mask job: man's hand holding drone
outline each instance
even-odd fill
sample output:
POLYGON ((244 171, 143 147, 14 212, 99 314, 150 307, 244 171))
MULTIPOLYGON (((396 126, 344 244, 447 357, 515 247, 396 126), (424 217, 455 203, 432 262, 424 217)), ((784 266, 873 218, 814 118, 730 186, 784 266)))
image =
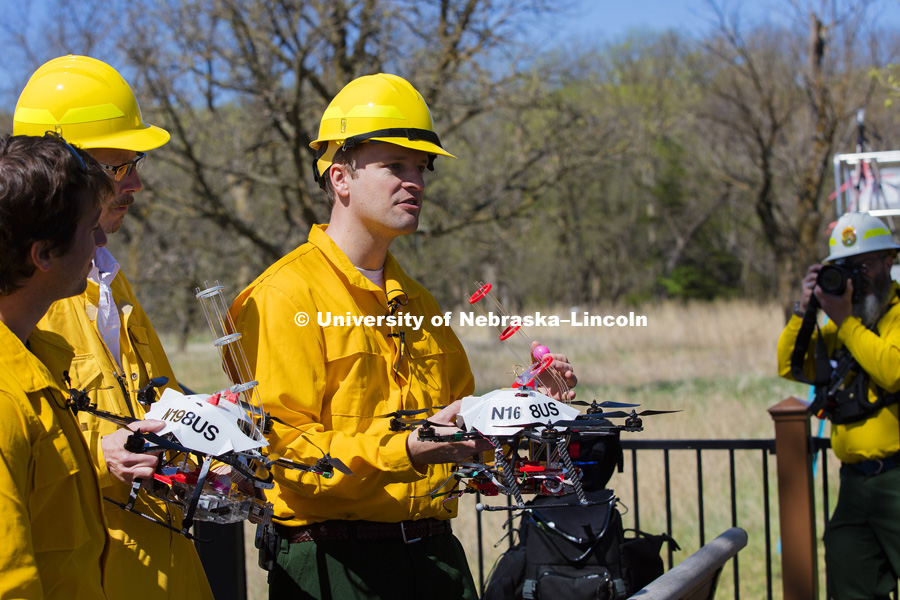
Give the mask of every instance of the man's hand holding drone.
POLYGON ((577 393, 571 389, 577 385, 577 378, 574 373, 574 368, 568 361, 566 354, 552 353, 537 341, 532 341, 531 350, 534 360, 539 361, 546 356, 550 356, 554 359, 549 368, 554 370, 561 378, 560 382, 557 377, 545 377, 540 380, 549 385, 545 386, 539 386, 537 390, 554 399, 565 402, 573 400, 577 393), (563 386, 562 381, 568 389, 563 386))
POLYGON ((154 453, 135 453, 127 451, 124 447, 127 440, 134 431, 149 432, 156 432, 165 427, 165 422, 153 419, 131 422, 126 428, 122 428, 113 433, 101 438, 101 444, 108 471, 119 480, 130 485, 136 479, 152 478, 158 464, 158 455, 162 449, 154 453))
MULTIPOLYGON (((412 463, 418 467, 429 464, 452 463, 458 463, 467 459, 475 453, 493 449, 489 441, 485 439, 472 439, 455 442, 443 442, 423 441, 419 439, 418 430, 414 430, 407 439, 407 450, 412 463)), ((436 435, 450 435, 462 432, 455 424, 457 415, 461 407, 461 400, 456 400, 429 418, 428 422, 432 425, 436 435)))

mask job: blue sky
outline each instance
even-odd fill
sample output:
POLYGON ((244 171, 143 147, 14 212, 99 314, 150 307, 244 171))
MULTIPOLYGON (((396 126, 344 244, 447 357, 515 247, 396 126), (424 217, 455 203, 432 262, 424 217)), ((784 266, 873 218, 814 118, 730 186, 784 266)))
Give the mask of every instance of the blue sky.
MULTIPOLYGON (((635 29, 665 30, 674 29, 686 34, 698 34, 708 29, 713 15, 706 0, 574 0, 559 23, 564 36, 597 40, 613 40, 635 29)), ((749 23, 764 20, 780 21, 794 17, 790 0, 720 0, 716 3, 724 6, 729 13, 739 9, 742 16, 742 22, 749 23)), ((900 0, 876 0, 871 9, 879 14, 879 24, 886 27, 900 27, 900 0)))
MULTIPOLYGON (((559 40, 580 42, 587 45, 606 42, 614 42, 635 30, 659 31, 673 29, 680 33, 699 37, 709 30, 714 19, 709 0, 570 0, 555 6, 562 12, 540 22, 523 35, 535 48, 550 48, 559 40)), ((749 25, 763 21, 783 22, 795 19, 791 0, 713 0, 729 13, 739 11, 744 24, 749 25)), ((32 0, 22 5, 15 0, 0 0, 0 7, 21 17, 32 16, 28 25, 29 37, 39 39, 45 33, 36 31, 36 24, 46 13, 45 0, 32 0)), ((879 15, 877 21, 879 26, 900 31, 900 0, 872 0, 871 10, 879 15)), ((18 89, 27 77, 26 68, 18 69, 16 64, 0 66, 0 77, 5 76, 6 82, 0 82, 0 96, 12 93, 12 88, 18 89)), ((816 6, 822 3, 846 4, 860 0, 798 0, 816 6)))

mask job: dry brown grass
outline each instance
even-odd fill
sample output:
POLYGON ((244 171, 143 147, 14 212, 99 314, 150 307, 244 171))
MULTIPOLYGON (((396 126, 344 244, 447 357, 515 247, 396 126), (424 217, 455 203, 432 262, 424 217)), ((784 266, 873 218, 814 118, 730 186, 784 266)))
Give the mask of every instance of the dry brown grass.
MULTIPOLYGON (((631 312, 647 318, 647 327, 532 327, 527 330, 527 335, 542 342, 553 350, 566 353, 576 367, 581 386, 627 388, 700 378, 709 378, 745 374, 771 375, 774 369, 777 338, 783 324, 780 308, 773 304, 761 304, 744 301, 721 301, 714 303, 683 304, 670 302, 635 308, 602 307, 588 311, 593 315, 626 315, 631 312)), ((455 329, 470 354, 479 388, 491 389, 509 384, 508 373, 514 360, 513 354, 503 349, 492 328, 465 327, 455 329)), ((560 309, 553 312, 567 317, 569 311, 560 309)))
MULTIPOLYGON (((643 433, 626 434, 647 439, 723 438, 771 438, 774 432, 766 409, 788 395, 805 395, 805 388, 775 377, 775 347, 783 322, 779 306, 741 301, 687 304, 665 303, 638 308, 591 308, 590 314, 627 314, 631 311, 647 317, 646 328, 579 328, 567 326, 528 329, 527 334, 556 351, 565 352, 576 367, 579 399, 638 401, 643 409, 682 409, 682 413, 646 418, 643 433)), ((748 455, 737 453, 738 525, 749 531, 751 543, 741 555, 741 593, 743 597, 765 597, 765 565, 762 559, 762 526, 761 461, 758 451, 748 455)), ((515 358, 497 339, 493 327, 455 328, 465 346, 477 378, 478 393, 509 385, 515 358)), ((675 537, 684 549, 676 555, 676 563, 697 548, 696 469, 693 452, 670 452, 675 537)), ((201 339, 184 353, 169 353, 180 379, 202 392, 227 385, 210 343, 201 339)), ((704 481, 708 540, 731 525, 726 456, 704 458, 704 481)), ((662 453, 647 452, 640 465, 641 528, 651 532, 665 531, 662 453)), ((476 539, 474 497, 465 496, 454 529, 466 547, 475 575, 476 539)), ((506 539, 495 549, 492 544, 501 537, 506 513, 497 512, 484 514, 484 546, 487 567, 506 546, 506 539)), ((626 460, 626 471, 609 482, 621 498, 623 511, 632 505, 630 460, 626 460)), ((255 564, 255 551, 248 547, 248 574, 252 598, 265 598, 264 578, 255 564)), ((721 580, 719 598, 732 596, 730 575, 721 580)), ((777 509, 773 516, 772 544, 777 542, 777 509)), ((774 460, 770 460, 770 483, 774 494, 774 460)), ((780 584, 776 579, 774 596, 781 597, 780 584)), ((777 578, 779 560, 773 564, 777 578)), ((567 316, 568 309, 555 312, 567 316)))

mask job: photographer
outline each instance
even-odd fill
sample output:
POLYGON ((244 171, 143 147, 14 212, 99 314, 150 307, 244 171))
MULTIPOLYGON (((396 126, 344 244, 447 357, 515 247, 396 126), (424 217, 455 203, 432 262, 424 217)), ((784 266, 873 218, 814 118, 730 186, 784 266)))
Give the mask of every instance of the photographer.
POLYGON ((832 421, 831 441, 834 452, 841 461, 839 500, 824 533, 829 598, 888 598, 900 571, 900 471, 897 453, 900 449, 900 426, 897 403, 900 398, 900 312, 897 283, 892 282, 890 272, 899 248, 886 225, 879 219, 864 213, 847 213, 839 219, 829 239, 830 255, 820 264, 812 265, 802 281, 802 295, 778 342, 779 374, 786 378, 816 383, 817 393, 810 412, 832 421), (818 306, 827 314, 829 321, 819 329, 814 322, 818 306))

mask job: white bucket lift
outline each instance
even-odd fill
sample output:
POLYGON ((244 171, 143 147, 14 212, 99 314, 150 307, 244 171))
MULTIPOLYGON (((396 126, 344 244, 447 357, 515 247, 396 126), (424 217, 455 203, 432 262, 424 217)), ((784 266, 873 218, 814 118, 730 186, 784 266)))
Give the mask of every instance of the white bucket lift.
MULTIPOLYGON (((833 160, 835 176, 835 203, 837 218, 847 212, 866 212, 883 220, 888 226, 897 240, 900 221, 900 151, 878 151, 843 154, 836 154, 833 160)), ((895 265, 892 269, 892 279, 900 281, 900 265, 895 265)))
POLYGON ((837 216, 840 216, 846 212, 867 212, 881 218, 900 216, 900 151, 884 151, 847 154, 835 154, 834 159, 837 216))

